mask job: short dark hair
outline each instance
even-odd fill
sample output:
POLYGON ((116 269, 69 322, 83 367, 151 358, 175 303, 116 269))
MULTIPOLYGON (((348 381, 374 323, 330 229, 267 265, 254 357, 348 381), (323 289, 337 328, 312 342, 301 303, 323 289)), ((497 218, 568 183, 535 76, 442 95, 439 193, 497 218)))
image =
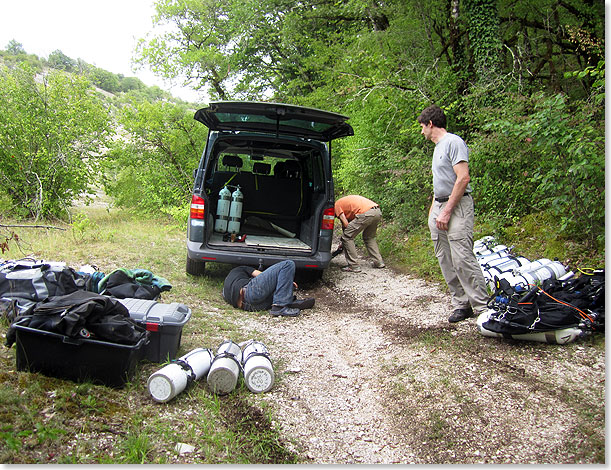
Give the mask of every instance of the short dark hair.
POLYGON ((439 106, 435 105, 430 105, 423 110, 417 119, 419 123, 427 125, 430 120, 435 127, 442 128, 446 129, 446 117, 444 112, 439 106))

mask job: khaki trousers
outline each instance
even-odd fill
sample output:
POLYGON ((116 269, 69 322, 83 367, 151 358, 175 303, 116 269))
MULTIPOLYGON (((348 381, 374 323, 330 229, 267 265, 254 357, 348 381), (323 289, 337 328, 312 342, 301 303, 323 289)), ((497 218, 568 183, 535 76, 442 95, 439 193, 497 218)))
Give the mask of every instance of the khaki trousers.
POLYGON ((356 245, 354 240, 358 234, 362 232, 363 242, 375 264, 382 266, 383 262, 376 239, 377 228, 382 218, 382 214, 380 208, 373 208, 365 212, 357 215, 348 225, 344 230, 341 239, 344 248, 345 258, 349 266, 358 266, 356 245))
POLYGON ((484 277, 481 268, 473 251, 473 234, 474 212, 473 200, 471 196, 463 196, 461 200, 452 213, 447 231, 437 229, 435 220, 447 202, 434 202, 429 217, 428 224, 434 246, 434 250, 443 275, 451 294, 451 302, 454 309, 467 308, 470 304, 476 314, 482 313, 485 309, 489 297, 484 277))

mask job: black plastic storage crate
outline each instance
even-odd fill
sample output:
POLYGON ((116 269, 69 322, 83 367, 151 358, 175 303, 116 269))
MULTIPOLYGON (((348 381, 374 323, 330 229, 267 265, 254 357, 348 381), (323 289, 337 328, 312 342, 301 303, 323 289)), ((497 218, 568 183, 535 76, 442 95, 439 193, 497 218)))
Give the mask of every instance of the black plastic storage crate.
POLYGON ((21 371, 39 372, 49 376, 73 380, 78 382, 87 381, 118 388, 124 386, 133 376, 138 362, 143 358, 144 348, 148 340, 148 334, 144 335, 136 345, 128 345, 83 338, 73 338, 60 334, 48 331, 36 329, 21 325, 17 321, 14 325, 16 330, 16 361, 17 369, 21 371))
POLYGON ((130 317, 149 331, 150 342, 144 349, 144 358, 152 362, 161 363, 175 358, 180 345, 183 327, 191 317, 191 309, 186 305, 179 303, 164 304, 153 300, 147 300, 132 298, 116 299, 128 308, 130 317))

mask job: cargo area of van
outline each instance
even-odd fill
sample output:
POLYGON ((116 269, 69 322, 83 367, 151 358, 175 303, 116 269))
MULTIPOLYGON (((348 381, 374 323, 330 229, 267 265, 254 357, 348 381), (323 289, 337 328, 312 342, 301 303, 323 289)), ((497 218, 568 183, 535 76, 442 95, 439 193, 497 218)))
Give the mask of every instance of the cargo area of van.
POLYGON ((235 248, 237 243, 242 244, 242 250, 275 250, 309 253, 316 247, 325 200, 324 182, 322 176, 321 159, 315 148, 307 146, 288 145, 282 146, 277 144, 275 149, 266 148, 266 153, 258 152, 255 147, 240 141, 240 145, 228 144, 217 156, 216 164, 208 166, 214 170, 206 175, 207 194, 211 205, 207 226, 209 246, 217 248, 235 248), (239 223, 226 210, 218 209, 229 205, 238 198, 242 201, 239 223))

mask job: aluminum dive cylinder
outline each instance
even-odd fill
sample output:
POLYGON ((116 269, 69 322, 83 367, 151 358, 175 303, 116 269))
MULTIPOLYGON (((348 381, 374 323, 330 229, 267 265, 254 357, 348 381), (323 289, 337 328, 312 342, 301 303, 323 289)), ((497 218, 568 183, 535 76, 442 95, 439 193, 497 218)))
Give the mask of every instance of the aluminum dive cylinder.
POLYGON ((244 374, 244 380, 246 385, 249 390, 255 393, 261 393, 269 391, 272 387, 274 382, 274 373, 268 350, 264 344, 257 341, 251 340, 243 346, 242 353, 242 363, 244 374))
POLYGON ((480 265, 486 282, 489 287, 494 290, 496 279, 504 274, 509 273, 513 276, 512 270, 531 262, 526 258, 520 257, 516 257, 508 255, 508 256, 491 260, 487 263, 480 265))
POLYGON ((482 335, 489 337, 508 338, 519 340, 533 341, 554 344, 566 344, 572 342, 581 337, 585 334, 583 330, 575 327, 566 328, 542 332, 535 332, 523 334, 506 335, 488 330, 483 325, 489 318, 493 311, 487 310, 478 316, 476 323, 479 331, 482 335))
POLYGON ((184 390, 190 381, 199 380, 208 373, 212 362, 213 354, 211 350, 202 348, 197 348, 164 367, 150 376, 147 382, 148 390, 155 401, 163 403, 169 401, 184 390))
POLYGON ((227 232, 228 223, 231 201, 231 192, 225 185, 219 193, 217 205, 217 212, 215 224, 215 231, 221 233, 227 232))
POLYGON ((229 213, 229 220, 227 230, 230 233, 234 233, 238 234, 240 230, 240 222, 242 213, 243 203, 243 194, 240 190, 240 186, 237 186, 236 190, 232 193, 231 198, 231 205, 229 213))
POLYGON ((207 380, 208 385, 212 392, 219 395, 224 395, 229 393, 235 389, 241 369, 241 356, 242 352, 240 346, 232 341, 228 340, 221 343, 213 360, 208 373, 207 380))
POLYGON ((493 236, 486 236, 481 238, 474 242, 473 249, 474 255, 479 256, 483 252, 496 245, 496 242, 493 236))
POLYGON ((497 245, 491 249, 485 250, 482 254, 475 256, 480 264, 484 264, 494 259, 503 258, 509 256, 510 249, 504 245, 497 245))
POLYGON ((521 276, 532 281, 544 281, 548 279, 558 279, 566 274, 566 268, 560 262, 542 258, 531 263, 517 268, 514 273, 517 277, 521 276))
POLYGON ((537 269, 534 273, 539 280, 543 281, 547 279, 558 279, 566 274, 566 269, 562 263, 555 261, 552 262, 537 269))

